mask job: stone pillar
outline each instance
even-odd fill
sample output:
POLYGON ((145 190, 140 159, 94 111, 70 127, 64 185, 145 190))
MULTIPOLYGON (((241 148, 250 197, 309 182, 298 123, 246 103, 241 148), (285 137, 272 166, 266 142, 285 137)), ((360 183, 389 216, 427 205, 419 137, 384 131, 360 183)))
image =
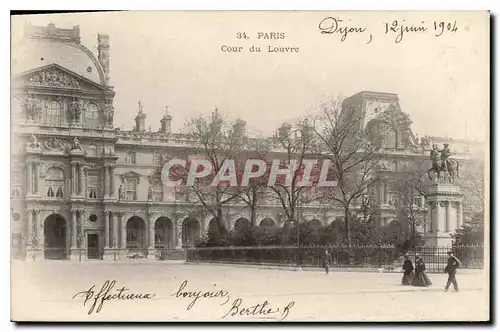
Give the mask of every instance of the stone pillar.
POLYGON ((452 207, 451 201, 447 201, 445 206, 446 208, 445 228, 445 230, 446 232, 450 232, 451 217, 451 213, 452 207))
POLYGON ((41 212, 40 210, 36 210, 34 211, 35 215, 35 228, 36 232, 35 236, 37 239, 37 250, 36 252, 37 260, 42 259, 44 259, 44 248, 45 244, 44 233, 44 225, 42 220, 41 219, 41 212))
POLYGON ((109 181, 109 166, 106 164, 104 168, 105 168, 104 183, 104 196, 107 197, 109 196, 109 191, 108 187, 109 181))
POLYGON ((70 247, 71 245, 70 254, 70 260, 78 260, 80 256, 79 253, 79 249, 77 245, 78 235, 78 228, 77 211, 72 209, 71 214, 71 242, 70 247))
POLYGON ((463 217, 462 206, 462 202, 457 202, 457 229, 460 229, 462 227, 463 223, 463 217))
POLYGON ((112 198, 114 195, 115 190, 114 175, 114 167, 112 166, 110 166, 110 171, 109 169, 110 177, 110 187, 109 194, 112 198))
POLYGON ((29 162, 27 166, 28 172, 27 181, 28 193, 30 196, 33 192, 33 187, 32 183, 33 179, 33 163, 31 162, 29 162))
POLYGON ((32 209, 28 209, 27 213, 28 211, 27 218, 28 216, 27 225, 27 230, 26 234, 27 238, 27 243, 29 247, 32 247, 34 245, 33 240, 34 240, 33 227, 33 211, 32 209))
POLYGON ((37 195, 39 194, 39 163, 35 162, 34 164, 33 162, 33 193, 37 195))
POLYGON ((379 201, 381 205, 385 203, 384 200, 384 186, 383 182, 380 182, 378 187, 379 193, 379 201))
POLYGON ((182 249, 183 244, 182 241, 182 220, 177 220, 174 226, 175 238, 175 248, 178 249, 182 249))
POLYGON ((71 196, 76 195, 76 165, 75 163, 71 163, 71 175, 72 173, 71 180, 71 196))
POLYGON ((109 232, 110 224, 110 213, 109 211, 105 211, 104 230, 104 247, 105 249, 109 249, 109 242, 110 230, 109 232))
POLYGON ((79 182, 80 196, 85 197, 85 172, 83 163, 82 163, 80 164, 79 165, 79 182))
POLYGON ((152 260, 156 259, 155 241, 155 231, 154 227, 155 223, 153 214, 148 214, 148 254, 147 258, 152 260))
POLYGON ((439 232, 441 231, 440 218, 439 219, 440 214, 441 202, 436 202, 435 206, 433 219, 434 221, 434 226, 435 232, 439 232))
POLYGON ((384 201, 383 199, 384 204, 388 204, 388 183, 384 182, 384 201))
POLYGON ((126 219, 125 221, 122 214, 120 214, 119 217, 121 234, 120 235, 120 249, 126 249, 126 219))
POLYGON ((117 213, 113 213, 112 216, 112 220, 113 224, 112 227, 113 237, 113 241, 112 245, 115 249, 119 247, 118 245, 119 243, 119 236, 118 232, 119 226, 118 222, 119 214, 117 213))

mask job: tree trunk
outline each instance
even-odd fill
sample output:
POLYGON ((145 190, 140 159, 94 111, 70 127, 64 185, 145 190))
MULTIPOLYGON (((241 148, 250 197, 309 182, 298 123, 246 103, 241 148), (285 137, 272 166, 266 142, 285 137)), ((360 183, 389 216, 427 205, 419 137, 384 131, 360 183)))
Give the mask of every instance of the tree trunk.
POLYGON ((351 231, 350 219, 351 219, 349 207, 347 204, 344 208, 344 214, 345 230, 345 234, 347 242, 347 244, 350 248, 351 244, 351 231))

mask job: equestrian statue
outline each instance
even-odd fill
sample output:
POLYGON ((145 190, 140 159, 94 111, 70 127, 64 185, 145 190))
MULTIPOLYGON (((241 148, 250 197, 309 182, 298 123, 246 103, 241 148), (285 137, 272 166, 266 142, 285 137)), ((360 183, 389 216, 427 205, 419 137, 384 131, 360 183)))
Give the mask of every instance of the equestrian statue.
POLYGON ((443 149, 439 150, 436 144, 432 144, 432 149, 430 152, 430 158, 432 162, 432 167, 428 171, 428 176, 432 181, 432 175, 433 173, 437 175, 437 179, 440 183, 444 177, 445 182, 447 180, 452 183, 459 176, 459 164, 456 159, 450 158, 451 154, 449 144, 445 143, 443 149), (443 177, 442 179, 441 172, 443 172, 443 177))

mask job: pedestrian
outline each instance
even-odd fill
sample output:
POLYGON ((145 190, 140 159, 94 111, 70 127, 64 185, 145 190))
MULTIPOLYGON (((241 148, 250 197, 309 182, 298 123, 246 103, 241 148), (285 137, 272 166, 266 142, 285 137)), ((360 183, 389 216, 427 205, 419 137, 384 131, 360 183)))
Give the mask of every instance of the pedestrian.
POLYGON ((407 254, 404 255, 405 260, 402 268, 404 272, 402 280, 402 285, 411 285, 413 280, 413 272, 414 268, 413 263, 407 254))
POLYGON ((425 263, 422 257, 417 253, 415 255, 415 275, 413 279, 412 284, 413 286, 426 287, 427 287, 433 284, 432 283, 429 277, 425 274, 426 267, 425 263))
POLYGON ((329 266, 331 262, 331 255, 327 249, 326 249, 324 254, 323 261, 323 266, 325 270, 327 276, 329 273, 329 266))
POLYGON ((445 269, 445 273, 448 273, 448 278, 447 283, 445 287, 445 291, 449 291, 448 290, 451 284, 453 284, 454 290, 455 292, 459 292, 459 287, 456 278, 456 271, 461 265, 461 263, 459 259, 453 255, 452 251, 448 251, 448 258, 447 265, 445 269))

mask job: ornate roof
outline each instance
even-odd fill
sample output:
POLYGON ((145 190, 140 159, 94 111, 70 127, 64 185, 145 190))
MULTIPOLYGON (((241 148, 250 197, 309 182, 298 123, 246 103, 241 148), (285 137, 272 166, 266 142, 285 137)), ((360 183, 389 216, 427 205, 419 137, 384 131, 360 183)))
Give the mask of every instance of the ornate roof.
POLYGON ((107 85, 102 67, 94 54, 87 48, 80 44, 79 30, 77 26, 73 29, 57 29, 53 24, 49 24, 46 28, 29 26, 25 27, 25 35, 23 39, 17 43, 13 43, 12 48, 12 73, 15 75, 41 67, 53 64, 57 64, 94 82, 103 85, 107 85))

